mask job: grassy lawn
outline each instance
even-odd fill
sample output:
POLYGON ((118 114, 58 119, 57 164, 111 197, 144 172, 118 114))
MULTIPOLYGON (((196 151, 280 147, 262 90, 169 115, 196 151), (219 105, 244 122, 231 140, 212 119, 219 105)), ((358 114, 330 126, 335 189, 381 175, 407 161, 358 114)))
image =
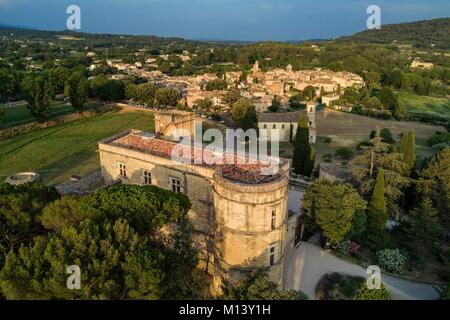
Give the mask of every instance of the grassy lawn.
POLYGON ((409 115, 414 116, 419 116, 424 114, 432 116, 443 117, 450 118, 450 99, 443 98, 439 98, 427 96, 423 96, 417 95, 411 92, 403 92, 398 93, 400 98, 404 104, 409 115))
MULTIPOLYGON (((7 127, 11 127, 35 121, 35 118, 31 114, 26 104, 22 105, 5 109, 6 125, 7 127)), ((75 112, 72 106, 64 102, 54 101, 51 106, 51 110, 50 112, 49 119, 53 119, 61 116, 69 114, 75 112)), ((94 104, 88 104, 85 109, 88 110, 94 107, 94 104)))
POLYGON ((99 162, 97 142, 102 139, 128 129, 137 129, 149 131, 154 131, 153 114, 140 111, 128 112, 111 113, 97 117, 46 129, 39 130, 23 136, 7 141, 0 141, 0 175, 2 179, 14 173, 26 171, 38 171, 42 176, 45 183, 53 185, 63 182, 73 175, 79 175, 84 176, 99 168, 99 162))

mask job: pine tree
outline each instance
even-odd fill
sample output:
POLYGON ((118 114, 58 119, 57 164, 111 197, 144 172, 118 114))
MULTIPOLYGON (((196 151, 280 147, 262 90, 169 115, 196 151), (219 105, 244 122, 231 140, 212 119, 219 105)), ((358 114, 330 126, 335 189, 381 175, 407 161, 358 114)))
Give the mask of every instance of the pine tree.
POLYGON ((361 191, 366 196, 370 196, 377 176, 380 169, 384 170, 385 185, 386 199, 389 210, 394 216, 398 217, 400 213, 398 206, 399 200, 403 194, 403 190, 408 187, 411 183, 410 175, 405 173, 408 171, 408 166, 403 160, 403 155, 392 149, 388 143, 383 142, 380 128, 377 128, 374 138, 370 140, 371 145, 366 147, 362 147, 363 151, 350 162, 351 171, 355 179, 359 182, 361 191))
POLYGON ((403 156, 404 161, 408 166, 408 174, 411 174, 415 167, 416 159, 416 149, 415 136, 414 131, 412 131, 408 133, 403 133, 402 138, 402 140, 400 148, 400 152, 403 156))
POLYGON ((436 240, 439 234, 440 227, 439 223, 438 214, 437 210, 434 208, 432 203, 430 199, 426 198, 421 204, 420 206, 413 210, 411 217, 411 233, 412 237, 418 240, 422 240, 429 244, 436 240))
POLYGON ((384 169, 379 169, 372 197, 368 209, 368 213, 367 217, 368 223, 368 230, 372 235, 377 236, 382 235, 385 231, 387 220, 387 210, 385 198, 385 188, 384 169))
POLYGON ((308 120, 306 112, 303 112, 300 117, 298 124, 298 127, 294 142, 294 146, 293 159, 292 164, 294 173, 307 176, 310 176, 314 166, 313 162, 314 160, 313 151, 311 146, 309 142, 309 131, 308 120))

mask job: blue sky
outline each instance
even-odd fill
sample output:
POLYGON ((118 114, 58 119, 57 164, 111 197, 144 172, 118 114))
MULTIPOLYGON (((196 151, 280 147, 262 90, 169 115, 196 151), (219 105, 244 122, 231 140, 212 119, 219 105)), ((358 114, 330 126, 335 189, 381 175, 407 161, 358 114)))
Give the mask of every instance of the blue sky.
POLYGON ((164 36, 176 36, 193 39, 252 40, 300 40, 316 38, 330 38, 354 33, 365 29, 367 16, 366 9, 371 4, 378 4, 382 11, 382 24, 411 21, 450 16, 450 0, 264 0, 68 0, 0 0, 0 23, 4 24, 30 27, 47 30, 65 30, 67 16, 66 9, 68 5, 77 4, 82 8, 82 31, 94 33, 149 34, 164 36))

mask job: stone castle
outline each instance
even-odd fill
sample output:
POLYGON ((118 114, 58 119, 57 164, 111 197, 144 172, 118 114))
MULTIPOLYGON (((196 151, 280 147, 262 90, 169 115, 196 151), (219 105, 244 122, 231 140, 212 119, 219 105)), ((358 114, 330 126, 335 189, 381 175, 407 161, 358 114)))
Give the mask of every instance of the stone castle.
MULTIPOLYGON (((166 189, 186 194, 192 202, 192 208, 189 213, 189 217, 195 228, 195 242, 201 253, 201 265, 212 277, 211 286, 212 292, 220 293, 225 283, 244 280, 253 270, 267 266, 272 281, 282 286, 283 268, 285 247, 294 240, 294 228, 287 229, 288 225, 295 225, 294 217, 289 217, 287 208, 290 161, 279 158, 279 169, 277 173, 266 175, 261 174, 262 163, 243 164, 236 161, 232 164, 214 165, 183 163, 172 160, 172 152, 181 137, 175 134, 176 129, 183 129, 190 134, 194 134, 195 118, 191 113, 179 111, 169 111, 155 114, 155 134, 131 130, 99 142, 99 149, 102 175, 106 183, 120 182, 125 184, 154 185, 166 189)), ((203 148, 191 146, 189 154, 193 156, 199 153, 205 156, 209 151, 203 148)))

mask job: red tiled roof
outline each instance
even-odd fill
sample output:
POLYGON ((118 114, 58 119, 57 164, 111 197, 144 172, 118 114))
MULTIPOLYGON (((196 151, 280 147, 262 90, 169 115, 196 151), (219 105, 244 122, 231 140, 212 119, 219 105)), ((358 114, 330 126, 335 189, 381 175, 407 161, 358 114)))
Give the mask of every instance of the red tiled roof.
MULTIPOLYGON (((223 164, 213 164, 209 165, 205 163, 201 165, 213 168, 221 167, 223 176, 229 179, 247 183, 256 184, 273 181, 278 176, 266 175, 261 174, 262 169, 266 168, 270 168, 270 164, 259 162, 249 161, 249 158, 238 157, 237 155, 223 153, 223 164), (227 160, 230 156, 234 158, 233 163, 228 164, 227 160)), ((177 143, 156 138, 147 138, 135 133, 130 133, 107 143, 115 146, 138 151, 170 159, 172 158, 172 152, 177 143)), ((187 146, 190 150, 190 159, 180 152, 180 160, 186 160, 190 163, 194 163, 194 158, 202 159, 211 158, 214 156, 210 150, 201 149, 187 146)), ((221 155, 214 155, 217 157, 221 155)))

